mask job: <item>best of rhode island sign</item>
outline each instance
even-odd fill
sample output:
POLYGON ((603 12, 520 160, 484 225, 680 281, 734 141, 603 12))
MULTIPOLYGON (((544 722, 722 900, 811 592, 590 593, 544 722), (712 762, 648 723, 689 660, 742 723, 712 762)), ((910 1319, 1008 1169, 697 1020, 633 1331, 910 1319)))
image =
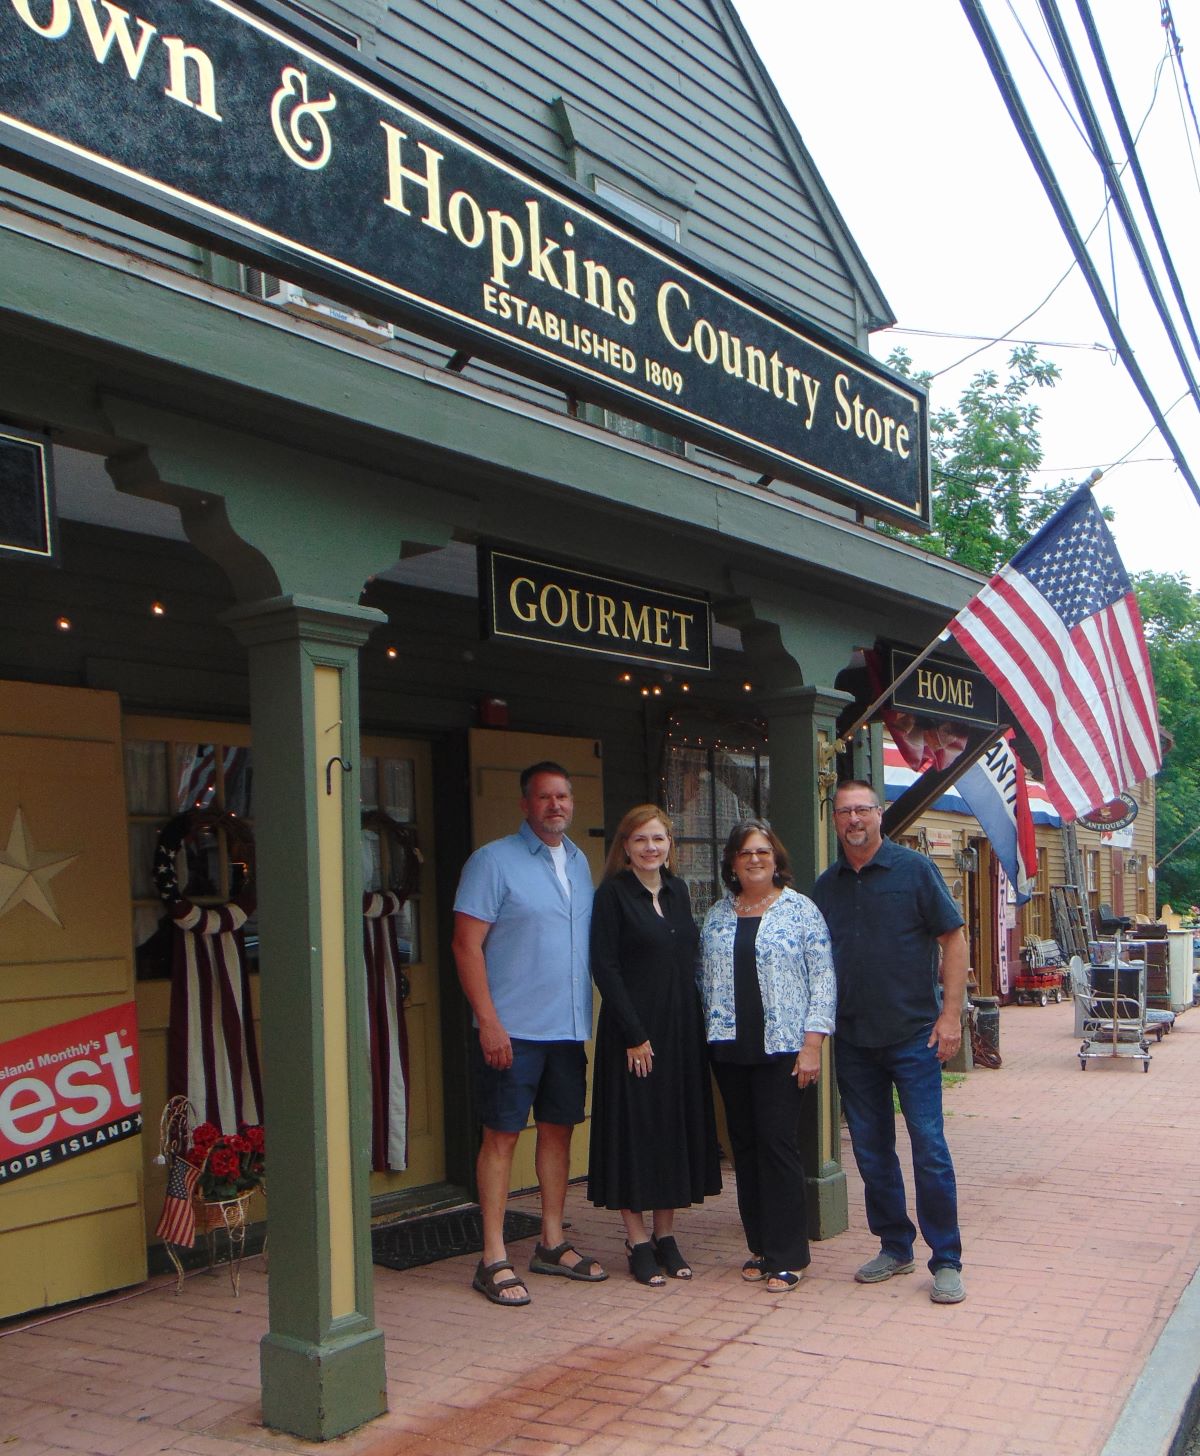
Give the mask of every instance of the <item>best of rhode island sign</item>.
POLYGON ((569 180, 507 152, 501 143, 410 99, 380 71, 264 0, 0 0, 0 157, 9 164, 211 247, 722 453, 742 463, 913 529, 929 524, 927 404, 921 389, 633 224, 569 180))

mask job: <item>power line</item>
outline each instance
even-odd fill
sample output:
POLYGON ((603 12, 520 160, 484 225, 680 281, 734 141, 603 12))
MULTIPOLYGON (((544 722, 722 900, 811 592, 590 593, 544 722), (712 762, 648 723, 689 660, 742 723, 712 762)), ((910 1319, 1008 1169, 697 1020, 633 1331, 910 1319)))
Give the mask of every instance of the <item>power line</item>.
MULTIPOLYGON (((1074 49, 1066 32, 1056 0, 1037 0, 1049 28, 1051 37, 1088 137, 1092 154, 1105 179, 1127 238, 1133 250, 1141 275, 1172 348, 1174 355, 1198 408, 1200 404, 1200 388, 1154 271, 1144 240, 1101 128, 1099 118, 1085 84, 1074 49)), ((1180 292, 1177 297, 1195 347, 1200 352, 1190 314, 1180 292)), ((1104 62, 1103 52, 1093 26, 1089 34, 1099 64, 1104 62)), ((1086 0, 1076 0, 1081 13, 1090 17, 1086 0)), ((1115 298, 1116 280, 1114 268, 1113 291, 1115 298)))
POLYGON ((966 341, 982 341, 989 346, 1000 342, 1058 350, 1073 350, 1109 353, 1111 346, 1098 341, 1086 342, 1022 338, 1014 337, 1011 330, 998 338, 991 334, 979 334, 937 330, 896 325, 887 329, 879 330, 879 334, 903 334, 938 339, 966 341))
POLYGON ((1183 66, 1182 55, 1183 48, 1174 21, 1169 0, 1162 0, 1161 11, 1161 21, 1167 33, 1168 41, 1177 66, 1179 75, 1182 80, 1194 127, 1200 135, 1200 129, 1183 66))
POLYGON ((1132 173, 1148 220, 1168 277, 1176 303, 1188 331, 1194 351, 1200 356, 1200 340, 1184 295, 1178 275, 1160 223, 1126 118, 1118 97, 1110 68, 1102 46, 1088 0, 1075 0, 1126 155, 1126 165, 1132 173))
MULTIPOLYGON (((1077 265, 1073 262, 1038 305, 998 337, 990 340, 953 363, 929 375, 931 380, 952 371, 995 344, 1009 341, 1012 334, 1045 307, 1074 270, 1077 265)), ((1169 56, 1169 49, 1157 65, 1150 101, 1135 136, 1135 141, 1139 139, 1157 102, 1163 68, 1169 56)), ((1085 236, 1085 242, 1089 242, 1107 215, 1110 204, 1107 200, 1097 219, 1085 236)))
POLYGON ((980 44, 1011 118, 1034 166, 1060 225, 1129 374, 1161 432, 1196 500, 1200 504, 1200 486, 1169 426, 1106 295, 1094 265, 1067 205, 1060 186, 1031 122, 1000 47, 982 8, 981 0, 961 0, 965 14, 980 44))

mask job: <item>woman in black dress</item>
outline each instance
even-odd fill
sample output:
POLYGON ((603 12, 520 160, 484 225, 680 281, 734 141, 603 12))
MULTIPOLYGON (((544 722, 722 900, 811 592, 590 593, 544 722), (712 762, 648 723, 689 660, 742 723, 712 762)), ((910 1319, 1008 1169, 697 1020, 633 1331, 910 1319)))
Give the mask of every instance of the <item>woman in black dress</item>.
POLYGON ((673 1235, 675 1211, 720 1191, 721 1183, 707 1054, 695 981, 699 937, 686 884, 672 873, 671 823, 663 811, 648 803, 628 811, 618 828, 593 905, 591 928, 591 971, 602 998, 595 1048, 588 1196, 594 1205, 620 1211, 625 1227, 630 1271, 640 1283, 663 1286, 665 1276, 688 1279, 692 1272, 673 1235))

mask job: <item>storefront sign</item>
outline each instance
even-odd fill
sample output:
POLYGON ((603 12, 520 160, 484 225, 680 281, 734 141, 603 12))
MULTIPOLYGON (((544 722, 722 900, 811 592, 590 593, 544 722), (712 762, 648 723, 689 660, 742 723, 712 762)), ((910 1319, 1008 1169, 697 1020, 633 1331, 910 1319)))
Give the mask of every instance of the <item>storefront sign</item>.
POLYGON ((487 547, 479 547, 480 591, 485 636, 515 639, 593 653, 625 661, 706 671, 711 668, 710 606, 706 600, 576 570, 487 547))
POLYGON ((55 554, 55 526, 50 451, 42 439, 7 428, 0 429, 0 556, 49 561, 55 554))
POLYGON ((1123 793, 1101 807, 1077 818, 1076 823, 1082 828, 1103 832, 1119 831, 1131 825, 1138 817, 1139 807, 1135 798, 1127 793, 1123 793))
POLYGON ((126 7, 99 0, 0 0, 0 152, 11 164, 211 246, 637 418, 747 464, 909 527, 927 527, 930 507, 925 392, 744 286, 707 269, 559 175, 538 172, 493 141, 408 100, 385 74, 328 40, 292 38, 282 12, 263 0, 138 0, 126 7))
POLYGON ((0 1044, 0 1185, 141 1133, 142 1124, 135 1002, 125 1004, 0 1044))
MULTIPOLYGON (((959 662, 929 657, 896 688, 892 696, 892 705, 917 717, 942 722, 959 722, 993 726, 999 722, 999 702, 996 689, 980 671, 959 662)), ((890 652, 891 675, 894 680, 910 667, 918 654, 893 648, 890 652)))

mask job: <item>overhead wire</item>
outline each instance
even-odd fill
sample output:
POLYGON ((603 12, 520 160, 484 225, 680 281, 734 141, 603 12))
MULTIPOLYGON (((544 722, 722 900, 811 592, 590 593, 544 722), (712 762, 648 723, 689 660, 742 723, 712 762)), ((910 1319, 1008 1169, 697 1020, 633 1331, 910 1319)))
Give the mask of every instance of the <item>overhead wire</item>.
POLYGON ((1162 0, 1160 14, 1163 26, 1167 33, 1168 43, 1178 68, 1179 75, 1182 80, 1191 117, 1198 136, 1200 136, 1200 128, 1183 65, 1182 55, 1183 49, 1175 24, 1169 0, 1162 0))
POLYGON ((1156 423, 1195 499, 1200 503, 1200 485, 1169 425, 1106 294, 1053 169, 1038 137, 991 25, 983 11, 981 0, 961 0, 962 7, 980 45, 1013 123, 1041 181, 1055 215, 1081 270, 1129 375, 1156 423))
POLYGON ((1125 152, 1126 166, 1133 176, 1144 211, 1165 269, 1178 310, 1187 330, 1194 350, 1200 356, 1200 339, 1154 204, 1133 136, 1121 104, 1088 0, 1074 0, 1125 152))
MULTIPOLYGON (((1089 143, 1089 149, 1103 175, 1142 278, 1184 378, 1187 382, 1196 405, 1200 410, 1200 386, 1160 286, 1139 225, 1108 147, 1099 118, 1084 80, 1074 48, 1064 26, 1057 0, 1038 0, 1073 98, 1078 108, 1089 143)), ((1113 308, 1117 311, 1117 278, 1110 234, 1110 263, 1113 275, 1112 290, 1113 308)), ((1179 302, 1187 323, 1191 325, 1190 313, 1180 293, 1179 302)), ((1200 352, 1193 327, 1192 342, 1200 352)), ((1086 8, 1086 0, 1078 0, 1081 10, 1086 8)), ((1094 44, 1099 47, 1098 34, 1094 44)))
MULTIPOLYGON (((1073 260, 1065 273, 1060 277, 1047 294, 1033 309, 1001 334, 955 361, 930 375, 931 380, 953 371, 996 344, 1010 341, 1012 334, 1044 308, 1075 270, 1077 264, 1073 260)), ((1169 49, 1164 54, 1157 67, 1149 103, 1135 136, 1135 141, 1140 138, 1157 101, 1164 66, 1169 58, 1169 49)), ((1105 220, 1110 204, 1107 200, 1095 222, 1084 236, 1085 243, 1089 243, 1097 230, 1105 220)), ((1036 57, 1037 52, 1025 29, 1021 27, 1023 35, 1036 57)), ((1070 110, 1063 101, 1064 108, 1070 116, 1070 110)))

